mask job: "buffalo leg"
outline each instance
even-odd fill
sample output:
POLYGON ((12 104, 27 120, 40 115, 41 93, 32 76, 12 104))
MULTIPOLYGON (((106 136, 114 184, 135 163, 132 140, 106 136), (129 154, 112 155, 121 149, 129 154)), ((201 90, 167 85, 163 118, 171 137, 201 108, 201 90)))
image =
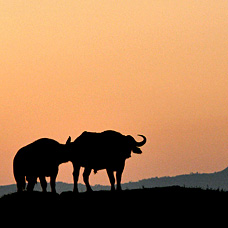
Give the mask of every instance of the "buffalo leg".
POLYGON ((40 181, 40 182, 43 192, 46 192, 47 184, 45 177, 46 176, 41 176, 39 177, 40 181))
POLYGON ((83 179, 87 189, 87 192, 91 192, 92 190, 89 183, 89 176, 91 172, 91 168, 85 168, 84 172, 83 173, 83 179))
POLYGON ((26 183, 25 182, 25 177, 21 176, 20 176, 16 178, 17 186, 17 190, 18 192, 22 192, 25 188, 26 183))
POLYGON ((57 171, 56 173, 50 176, 50 180, 51 192, 56 193, 56 188, 55 187, 56 183, 57 171))
POLYGON ((37 177, 28 177, 26 178, 28 182, 27 189, 28 192, 32 192, 36 183, 36 181, 37 177))
POLYGON ((117 170, 116 174, 117 184, 117 190, 120 191, 122 190, 121 186, 121 182, 122 174, 124 169, 125 163, 125 162, 124 160, 121 166, 120 164, 120 166, 117 170))
POLYGON ((116 172, 117 186, 117 190, 120 191, 122 190, 121 185, 122 172, 123 170, 122 171, 118 171, 116 172))
POLYGON ((81 167, 77 165, 73 165, 74 169, 73 173, 74 183, 74 187, 73 192, 78 193, 78 189, 77 185, 79 174, 80 168, 81 167))
POLYGON ((113 172, 113 170, 109 169, 106 170, 110 181, 111 187, 111 191, 115 191, 115 178, 113 172))

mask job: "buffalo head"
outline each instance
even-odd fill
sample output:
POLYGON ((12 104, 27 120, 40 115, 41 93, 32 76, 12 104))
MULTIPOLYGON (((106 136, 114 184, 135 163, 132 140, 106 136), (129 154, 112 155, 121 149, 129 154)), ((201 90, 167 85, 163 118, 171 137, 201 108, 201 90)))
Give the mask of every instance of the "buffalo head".
POLYGON ((132 136, 128 135, 127 137, 126 135, 128 142, 128 144, 131 149, 132 152, 137 154, 141 154, 142 152, 140 148, 139 147, 143 146, 146 142, 147 141, 145 136, 143 135, 137 135, 140 136, 144 139, 140 142, 137 142, 132 136))

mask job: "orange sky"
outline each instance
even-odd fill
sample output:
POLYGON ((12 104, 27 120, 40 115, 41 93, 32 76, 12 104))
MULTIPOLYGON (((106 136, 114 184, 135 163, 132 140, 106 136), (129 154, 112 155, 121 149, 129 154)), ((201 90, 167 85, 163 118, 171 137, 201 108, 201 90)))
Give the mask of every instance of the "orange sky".
MULTIPOLYGON (((228 19, 228 5, 226 0, 200 0, 169 0, 81 1, 71 0, 67 1, 39 0, 0 1, 0 88, 1 92, 0 101, 1 110, 0 115, 0 185, 14 183, 12 168, 13 157, 19 148, 39 138, 48 137, 64 143, 69 135, 74 139, 85 130, 90 131, 102 131, 111 128, 125 134, 130 134, 138 140, 137 134, 145 134, 149 141, 142 149, 143 155, 134 154, 127 162, 122 182, 134 181, 155 176, 168 176, 194 172, 214 172, 228 167, 228 19)), ((72 182, 72 167, 70 163, 60 166, 58 181, 72 182)), ((104 170, 95 175, 91 174, 91 184, 108 184, 108 179, 104 170)))

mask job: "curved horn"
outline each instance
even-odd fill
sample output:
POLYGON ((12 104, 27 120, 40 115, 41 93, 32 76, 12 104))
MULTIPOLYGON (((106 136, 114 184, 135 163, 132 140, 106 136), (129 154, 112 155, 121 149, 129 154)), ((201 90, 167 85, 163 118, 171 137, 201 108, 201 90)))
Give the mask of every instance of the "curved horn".
POLYGON ((143 135, 137 135, 140 136, 144 139, 143 140, 142 142, 136 142, 136 146, 139 147, 143 146, 146 142, 147 140, 145 136, 143 135))

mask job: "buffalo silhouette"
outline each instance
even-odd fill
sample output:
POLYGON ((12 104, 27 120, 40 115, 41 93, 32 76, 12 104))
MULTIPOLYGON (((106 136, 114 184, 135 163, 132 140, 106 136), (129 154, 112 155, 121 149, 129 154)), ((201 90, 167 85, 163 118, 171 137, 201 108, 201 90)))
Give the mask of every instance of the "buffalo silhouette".
POLYGON ((83 179, 86 185, 87 191, 92 191, 89 182, 89 176, 93 168, 95 174, 99 170, 106 169, 110 181, 111 187, 111 191, 115 190, 115 178, 113 172, 116 171, 117 186, 117 190, 121 190, 121 179, 125 164, 125 160, 131 156, 131 152, 138 154, 143 153, 139 147, 143 146, 146 142, 146 137, 142 135, 138 135, 143 137, 143 141, 139 142, 135 141, 133 137, 129 135, 125 136, 115 131, 110 130, 99 133, 84 132, 70 144, 71 161, 73 165, 74 169, 73 173, 74 179, 74 192, 78 192, 77 184, 79 175, 80 167, 85 167, 83 175, 83 179))
POLYGON ((41 185, 43 191, 46 192, 47 184, 45 177, 50 175, 50 183, 52 192, 56 192, 55 187, 55 182, 58 172, 58 166, 62 163, 70 161, 70 155, 67 147, 71 140, 70 136, 65 144, 61 144, 56 141, 52 139, 44 138, 39 139, 36 141, 20 149, 15 156, 13 162, 13 170, 15 179, 17 183, 17 191, 19 192, 25 190, 26 183, 25 178, 28 182, 27 191, 33 191, 34 186, 37 181, 38 176, 39 177, 41 185))

